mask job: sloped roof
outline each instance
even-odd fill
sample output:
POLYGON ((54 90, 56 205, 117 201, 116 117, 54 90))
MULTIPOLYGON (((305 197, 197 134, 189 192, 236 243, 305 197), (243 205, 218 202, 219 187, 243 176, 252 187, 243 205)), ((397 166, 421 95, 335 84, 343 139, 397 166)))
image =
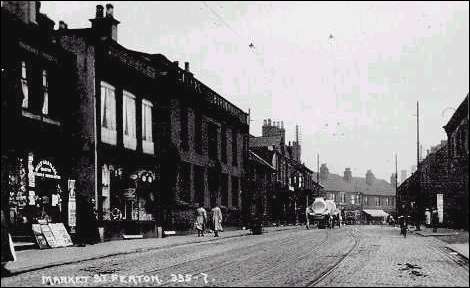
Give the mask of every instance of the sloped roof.
POLYGON ((250 157, 251 159, 255 161, 264 166, 268 167, 269 169, 276 170, 271 164, 266 161, 261 157, 252 151, 251 150, 249 151, 250 157))
MULTIPOLYGON (((359 177, 353 177, 350 183, 344 180, 342 176, 335 174, 329 173, 327 181, 322 181, 320 178, 320 183, 325 187, 325 191, 355 192, 359 192, 368 195, 387 195, 394 196, 395 192, 394 188, 391 184, 384 180, 380 179, 375 179, 372 185, 368 185, 365 178, 359 177)), ((318 173, 314 172, 314 179, 316 179, 318 173)))

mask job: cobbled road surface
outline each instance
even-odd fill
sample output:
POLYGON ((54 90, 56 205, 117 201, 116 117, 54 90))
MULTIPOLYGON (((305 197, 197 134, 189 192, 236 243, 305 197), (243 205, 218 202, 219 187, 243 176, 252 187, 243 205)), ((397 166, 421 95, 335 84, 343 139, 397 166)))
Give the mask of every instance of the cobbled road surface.
POLYGON ((12 277, 2 278, 2 286, 192 286, 457 286, 468 287, 469 281, 468 261, 446 250, 444 243, 433 237, 426 237, 410 234, 405 238, 399 235, 399 229, 388 226, 347 226, 339 228, 307 230, 303 227, 285 231, 223 239, 223 233, 220 240, 205 243, 189 244, 175 247, 108 257, 18 274, 12 277))

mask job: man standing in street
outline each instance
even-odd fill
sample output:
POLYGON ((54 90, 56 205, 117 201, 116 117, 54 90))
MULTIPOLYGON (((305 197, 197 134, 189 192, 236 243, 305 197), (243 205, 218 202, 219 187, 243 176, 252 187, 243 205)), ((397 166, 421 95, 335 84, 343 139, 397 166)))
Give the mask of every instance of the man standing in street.
POLYGON ((432 211, 432 220, 433 232, 437 232, 437 227, 439 219, 438 218, 438 213, 437 208, 434 207, 432 211))

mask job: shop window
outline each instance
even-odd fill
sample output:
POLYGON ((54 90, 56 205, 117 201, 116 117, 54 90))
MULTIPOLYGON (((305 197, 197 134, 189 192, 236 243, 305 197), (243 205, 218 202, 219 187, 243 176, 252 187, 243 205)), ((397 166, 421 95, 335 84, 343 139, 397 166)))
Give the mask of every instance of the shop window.
POLYGON ((191 164, 189 163, 183 162, 181 165, 181 191, 180 189, 181 194, 180 196, 183 201, 187 202, 191 202, 191 164))
POLYGON ((238 177, 234 176, 232 176, 232 206, 234 207, 238 207, 239 199, 239 182, 238 177))
POLYGON ((183 150, 186 151, 189 149, 188 142, 188 110, 186 105, 182 104, 180 110, 180 114, 181 118, 180 122, 181 126, 181 145, 183 150))
POLYGON ((223 163, 227 163, 227 142, 226 127, 223 125, 222 124, 221 131, 221 159, 223 163))
POLYGON ((236 129, 232 129, 232 166, 238 166, 238 148, 237 133, 236 129))
POLYGON ((116 107, 115 88, 109 84, 105 82, 101 82, 101 141, 109 144, 116 145, 117 141, 116 124, 116 107))
POLYGON ((208 127, 208 149, 209 159, 213 160, 217 160, 218 158, 218 143, 217 130, 217 126, 209 122, 208 127))
POLYGON ((27 77, 28 75, 26 62, 22 60, 21 65, 21 84, 23 95, 22 108, 23 108, 27 109, 29 106, 29 94, 28 81, 27 77))
POLYGON ((130 149, 135 150, 137 145, 136 136, 136 115, 135 96, 129 92, 124 90, 123 93, 123 133, 124 147, 130 149))
POLYGON ((47 70, 42 70, 42 94, 43 94, 42 114, 46 115, 49 114, 49 100, 48 77, 47 70))
POLYGON ((149 154, 153 154, 154 152, 154 147, 152 131, 152 110, 153 106, 151 102, 143 98, 142 103, 142 130, 143 152, 149 154))

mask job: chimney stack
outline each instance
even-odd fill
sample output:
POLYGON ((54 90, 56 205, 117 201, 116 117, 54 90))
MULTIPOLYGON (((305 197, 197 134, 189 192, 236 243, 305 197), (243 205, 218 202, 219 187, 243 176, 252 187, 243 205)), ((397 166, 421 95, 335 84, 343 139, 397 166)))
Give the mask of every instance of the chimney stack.
POLYGON ((265 118, 263 121, 263 126, 267 126, 267 121, 265 118))
POLYGON ((114 18, 113 14, 114 8, 112 4, 106 4, 106 18, 103 17, 103 11, 104 9, 102 5, 96 5, 96 13, 95 18, 90 20, 92 24, 92 28, 95 34, 98 38, 103 39, 110 38, 117 42, 117 27, 120 22, 114 18))
POLYGON ((185 70, 186 72, 190 72, 189 63, 190 62, 185 62, 185 70))
POLYGON ((101 5, 97 5, 96 8, 96 19, 103 18, 104 7, 101 5))
POLYGON ((281 129, 284 129, 284 125, 282 120, 281 123, 281 129))
POLYGON ((113 16, 113 12, 114 8, 113 5, 108 3, 107 5, 106 3, 106 17, 109 18, 114 18, 113 16))
POLYGON ((271 126, 271 120, 272 119, 268 118, 268 126, 271 126))
POLYGON ((346 168, 344 172, 344 180, 349 183, 353 182, 352 181, 352 172, 350 168, 346 168))

